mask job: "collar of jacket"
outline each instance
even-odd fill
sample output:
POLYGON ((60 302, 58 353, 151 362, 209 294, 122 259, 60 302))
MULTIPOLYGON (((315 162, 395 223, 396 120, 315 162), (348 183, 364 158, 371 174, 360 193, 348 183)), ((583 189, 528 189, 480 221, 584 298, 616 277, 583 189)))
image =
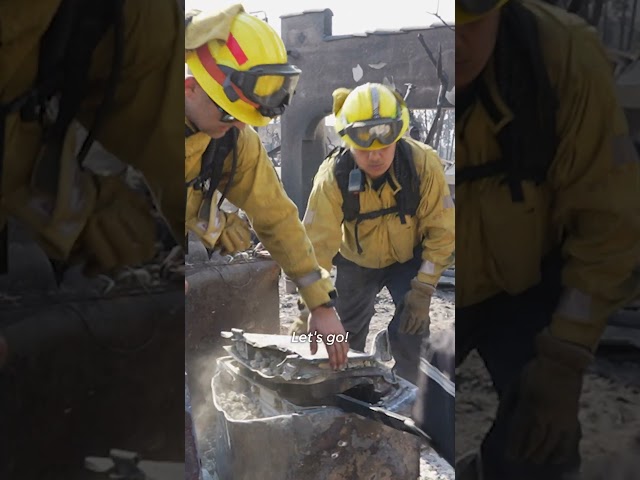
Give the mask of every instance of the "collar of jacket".
POLYGON ((493 133, 497 135, 501 130, 513 120, 514 114, 504 101, 498 91, 497 83, 495 75, 495 68, 493 56, 489 61, 479 80, 482 84, 477 87, 480 89, 484 86, 489 105, 485 105, 481 100, 482 93, 479 90, 475 105, 469 111, 469 115, 478 108, 482 109, 486 115, 489 124, 493 133))
POLYGON ((368 186, 370 190, 374 191, 378 191, 382 189, 387 184, 392 190, 393 196, 402 189, 400 183, 395 174, 394 169, 394 163, 396 160, 394 159, 389 168, 383 175, 384 180, 376 190, 375 187, 375 181, 371 179, 368 174, 365 174, 366 181, 368 186), (394 185, 389 182, 390 179, 394 185))

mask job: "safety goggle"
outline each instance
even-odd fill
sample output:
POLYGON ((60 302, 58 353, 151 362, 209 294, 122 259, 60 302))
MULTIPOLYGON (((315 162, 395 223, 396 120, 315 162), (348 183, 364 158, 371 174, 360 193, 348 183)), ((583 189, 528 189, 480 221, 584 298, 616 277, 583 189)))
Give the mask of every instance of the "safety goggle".
POLYGON ((488 12, 494 8, 498 4, 500 0, 456 0, 456 7, 462 9, 467 13, 471 15, 482 15, 488 12))
POLYGON ((225 74, 226 78, 222 86, 229 100, 235 102, 241 98, 234 88, 234 84, 248 100, 255 103, 260 114, 264 116, 273 118, 282 114, 293 96, 298 83, 301 70, 290 64, 275 64, 273 65, 260 65, 245 71, 239 71, 223 65, 219 65, 220 70, 225 74), (279 87, 275 90, 264 88, 271 82, 280 83, 279 87), (264 89, 272 91, 265 95, 259 92, 264 89))
POLYGON ((223 123, 232 123, 236 121, 237 119, 221 107, 214 101, 209 97, 208 96, 209 101, 215 106, 220 113, 221 115, 219 121, 223 123))
POLYGON ((342 136, 346 135, 357 145, 362 148, 369 148, 375 140, 386 146, 391 145, 399 135, 403 126, 402 118, 397 118, 393 119, 387 118, 380 118, 364 121, 354 122, 346 126, 338 133, 342 136))
POLYGON ((237 119, 222 108, 216 104, 216 106, 220 113, 221 113, 220 122, 225 123, 232 123, 236 121, 237 119))

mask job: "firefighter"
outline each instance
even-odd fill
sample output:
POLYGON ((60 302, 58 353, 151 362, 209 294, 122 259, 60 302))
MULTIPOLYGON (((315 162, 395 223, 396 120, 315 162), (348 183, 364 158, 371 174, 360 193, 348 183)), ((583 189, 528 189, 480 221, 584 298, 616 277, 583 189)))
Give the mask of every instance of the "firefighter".
MULTIPOLYGON (((315 177, 303 222, 321 266, 327 270, 336 265, 337 310, 349 335, 350 346, 364 352, 376 296, 386 286, 396 306, 396 314, 388 327, 392 350, 399 374, 415 383, 422 335, 428 334, 430 301, 442 272, 453 262, 454 246, 454 208, 440 160, 436 152, 426 145, 404 136, 409 126, 409 112, 404 100, 395 92, 381 84, 368 83, 351 90, 342 87, 333 92, 333 110, 336 120, 335 129, 347 146, 334 150, 320 167, 315 177)), ((304 317, 293 323, 292 331, 300 332, 306 329, 304 317)))
MULTIPOLYGON (((181 242, 184 214, 184 190, 176 179, 182 167, 179 161, 182 155, 181 126, 174 124, 183 104, 179 88, 182 77, 180 70, 184 13, 177 2, 125 2, 118 0, 95 1, 92 9, 80 8, 74 0, 46 0, 34 6, 14 1, 0 4, 0 242, 0 265, 6 266, 9 217, 29 233, 62 273, 71 263, 83 263, 86 274, 106 273, 111 274, 125 266, 143 263, 155 256, 158 234, 150 200, 127 184, 122 176, 103 176, 86 169, 84 160, 94 140, 119 159, 140 170, 176 241, 181 242), (78 122, 90 133, 86 139, 78 138, 78 122), (83 147, 76 151, 81 139, 83 147)), ((0 365, 18 353, 22 341, 5 330, 0 334, 0 365)))
POLYGON ((581 433, 578 415, 584 372, 592 360, 608 316, 638 294, 639 281, 636 266, 640 257, 639 162, 628 136, 624 116, 616 101, 611 68, 595 30, 577 17, 542 2, 526 0, 456 0, 456 89, 460 94, 456 108, 456 190, 460 231, 456 275, 456 365, 460 365, 470 351, 476 349, 486 365, 500 401, 493 425, 478 451, 458 461, 456 479, 558 479, 580 468, 579 444, 581 433))
POLYGON ((143 2, 101 1, 92 9, 78 9, 73 0, 46 0, 35 7, 14 1, 4 2, 0 9, 2 20, 0 46, 0 132, 4 138, 0 160, 2 167, 0 231, 6 231, 6 218, 11 217, 28 228, 50 258, 63 262, 84 261, 88 271, 109 273, 120 267, 149 260, 155 254, 156 230, 148 200, 130 188, 121 177, 97 175, 83 168, 83 160, 92 142, 87 141, 76 156, 77 129, 72 121, 78 121, 114 156, 142 172, 178 243, 184 214, 184 194, 175 180, 181 148, 178 129, 173 122, 180 108, 179 84, 183 13, 176 2, 163 2, 153 5, 143 2), (151 27, 138 28, 141 23, 151 27))
MULTIPOLYGON (((281 39, 267 23, 245 12, 241 5, 233 5, 220 12, 188 12, 185 38, 186 62, 192 75, 185 77, 185 179, 187 186, 186 227, 200 237, 207 246, 214 246, 230 227, 235 233, 244 231, 242 225, 232 226, 219 211, 220 198, 225 198, 246 212, 257 235, 288 276, 293 279, 311 311, 310 322, 311 330, 326 339, 328 335, 344 335, 344 330, 334 308, 336 294, 328 272, 319 266, 311 244, 299 219, 296 206, 287 196, 274 168, 258 135, 251 126, 263 126, 283 113, 293 94, 301 71, 288 63, 286 50, 281 39)), ((348 342, 325 342, 332 367, 339 368, 346 363, 348 342)), ((312 354, 318 350, 316 341, 311 343, 312 354)))

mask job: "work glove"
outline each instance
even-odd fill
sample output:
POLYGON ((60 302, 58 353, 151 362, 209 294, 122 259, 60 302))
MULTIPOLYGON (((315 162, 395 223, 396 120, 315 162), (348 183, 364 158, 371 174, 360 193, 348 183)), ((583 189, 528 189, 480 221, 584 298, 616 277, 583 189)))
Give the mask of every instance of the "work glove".
POLYGON ((219 239, 219 244, 222 248, 222 254, 231 254, 246 250, 252 246, 250 227, 247 221, 239 217, 237 213, 228 213, 222 212, 226 219, 225 224, 219 239))
POLYGON ((399 331, 406 334, 423 335, 429 333, 430 320, 429 313, 431 298, 435 291, 435 286, 421 282, 415 277, 411 282, 411 288, 406 294, 404 298, 404 308, 401 314, 399 331))
POLYGON ((298 318, 297 317, 289 328, 289 336, 295 334, 299 335, 308 333, 308 319, 310 315, 310 312, 305 303, 305 302, 300 299, 297 300, 297 305, 300 312, 298 318))
POLYGON ((156 225, 151 213, 152 205, 148 199, 128 187, 121 178, 113 176, 95 176, 98 194, 96 205, 79 239, 77 249, 82 257, 86 259, 85 274, 107 273, 120 267, 140 264, 151 259, 155 255, 156 225))
POLYGON ((509 448, 507 455, 512 459, 518 461, 527 461, 536 464, 564 463, 571 460, 579 434, 578 411, 584 371, 593 359, 593 355, 587 348, 558 339, 545 330, 536 337, 536 357, 525 366, 514 390, 506 395, 512 396, 505 400, 509 403, 513 402, 514 407, 508 442, 509 448))

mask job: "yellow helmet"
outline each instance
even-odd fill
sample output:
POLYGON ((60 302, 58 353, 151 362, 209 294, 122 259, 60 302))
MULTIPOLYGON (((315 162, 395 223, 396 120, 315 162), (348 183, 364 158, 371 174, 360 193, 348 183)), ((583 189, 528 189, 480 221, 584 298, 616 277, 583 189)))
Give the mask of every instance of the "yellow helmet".
POLYGON ((398 141, 409 127, 409 111, 403 99, 400 95, 384 85, 376 83, 367 83, 352 90, 341 88, 333 92, 333 112, 335 116, 335 130, 349 146, 359 150, 378 150, 398 141))
POLYGON ((286 48, 275 30, 265 22, 241 10, 232 18, 228 35, 225 40, 214 39, 192 50, 187 51, 185 61, 189 69, 199 84, 216 104, 231 116, 244 123, 254 126, 263 126, 268 124, 272 118, 282 114, 293 96, 301 71, 296 67, 288 63, 286 48))
POLYGON ((456 8, 455 17, 457 26, 473 22, 480 19, 489 13, 503 6, 508 0, 456 0, 456 8))

